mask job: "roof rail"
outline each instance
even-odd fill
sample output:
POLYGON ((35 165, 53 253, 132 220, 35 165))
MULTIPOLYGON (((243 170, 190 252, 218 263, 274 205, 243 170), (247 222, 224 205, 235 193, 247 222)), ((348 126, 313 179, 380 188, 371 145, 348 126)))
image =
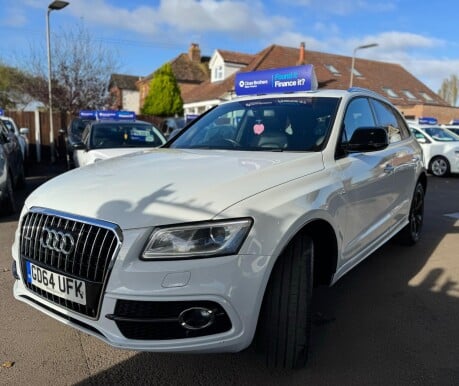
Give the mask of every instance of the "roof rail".
POLYGON ((358 87, 352 87, 347 89, 347 91, 351 93, 354 92, 363 92, 370 93, 374 95, 387 100, 383 95, 377 92, 366 88, 358 87))

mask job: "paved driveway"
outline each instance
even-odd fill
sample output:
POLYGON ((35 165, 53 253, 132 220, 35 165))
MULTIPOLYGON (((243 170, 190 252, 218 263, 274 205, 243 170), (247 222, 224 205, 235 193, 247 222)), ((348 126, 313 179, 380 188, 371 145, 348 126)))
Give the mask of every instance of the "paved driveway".
MULTIPOLYGON (((440 179, 429 177, 424 231, 422 241, 413 248, 403 248, 389 242, 331 288, 322 288, 316 291, 312 346, 307 369, 291 372, 277 371, 269 372, 251 348, 239 354, 195 355, 140 353, 114 349, 94 338, 58 323, 35 310, 13 299, 10 249, 18 217, 0 217, 0 385, 48 384, 63 385, 97 385, 101 384, 122 385, 146 384, 155 385, 433 385, 459 385, 459 217, 454 217, 459 211, 459 177, 440 179)), ((29 191, 42 182, 45 178, 29 177, 26 184, 29 191)), ((22 201, 28 192, 23 192, 17 200, 22 201)))

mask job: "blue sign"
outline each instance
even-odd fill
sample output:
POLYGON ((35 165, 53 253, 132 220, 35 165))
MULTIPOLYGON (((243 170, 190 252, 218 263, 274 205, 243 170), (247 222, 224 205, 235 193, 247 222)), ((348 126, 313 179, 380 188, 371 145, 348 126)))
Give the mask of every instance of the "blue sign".
POLYGON ((84 110, 79 113, 81 118, 89 119, 108 120, 135 120, 136 116, 135 112, 131 111, 106 110, 98 110, 94 111, 90 110, 84 110))
POLYGON ((116 115, 117 111, 113 110, 97 110, 96 113, 97 119, 102 120, 112 120, 116 119, 116 115))
POLYGON ((195 119, 200 115, 198 114, 186 114, 185 116, 185 120, 186 124, 187 124, 195 119))
POLYGON ((2 109, 0 109, 0 116, 3 116, 4 114, 4 110, 2 109))
POLYGON ((135 112, 131 111, 117 111, 116 114, 116 119, 123 120, 134 120, 136 119, 136 115, 135 112))
POLYGON ((92 110, 81 110, 79 114, 79 117, 83 119, 96 119, 96 111, 92 110))
POLYGON ((235 83, 235 91, 237 95, 246 95, 261 94, 278 93, 317 90, 317 80, 313 65, 298 66, 250 72, 240 72, 236 74, 235 83))
POLYGON ((438 123, 438 120, 434 117, 419 117, 418 122, 420 124, 425 124, 434 125, 438 123))

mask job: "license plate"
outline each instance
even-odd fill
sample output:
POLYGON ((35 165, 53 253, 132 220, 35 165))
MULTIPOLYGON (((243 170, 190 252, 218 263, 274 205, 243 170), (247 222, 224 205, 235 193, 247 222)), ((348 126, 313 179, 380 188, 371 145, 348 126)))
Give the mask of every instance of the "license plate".
POLYGON ((86 293, 85 282, 80 280, 65 276, 38 266, 26 260, 27 282, 47 292, 64 299, 84 305, 86 305, 86 293))

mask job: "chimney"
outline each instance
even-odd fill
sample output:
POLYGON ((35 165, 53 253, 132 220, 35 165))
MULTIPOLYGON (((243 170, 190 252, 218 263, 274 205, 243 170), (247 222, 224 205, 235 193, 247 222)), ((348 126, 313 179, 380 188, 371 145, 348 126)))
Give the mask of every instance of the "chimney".
POLYGON ((305 43, 303 42, 301 42, 299 50, 299 58, 297 64, 298 65, 304 65, 306 63, 305 60, 305 43))
POLYGON ((195 62, 200 63, 201 59, 201 52, 198 44, 194 43, 191 43, 189 50, 189 57, 192 62, 195 62))

